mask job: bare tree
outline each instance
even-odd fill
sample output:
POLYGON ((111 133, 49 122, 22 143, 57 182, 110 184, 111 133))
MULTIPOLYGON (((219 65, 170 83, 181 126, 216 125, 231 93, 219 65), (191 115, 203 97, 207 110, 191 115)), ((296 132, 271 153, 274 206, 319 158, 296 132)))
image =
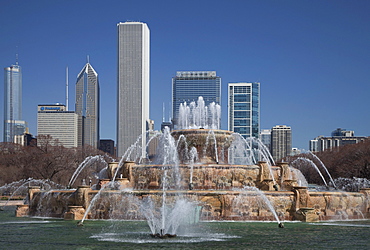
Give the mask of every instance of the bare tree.
MULTIPOLYGON (((11 143, 0 143, 0 170, 2 174, 0 177, 0 185, 1 185, 22 179, 32 178, 37 179, 48 179, 66 186, 75 170, 84 159, 89 156, 100 155, 108 162, 111 160, 105 153, 89 146, 74 148, 66 148, 62 146, 60 142, 47 135, 41 135, 37 137, 37 147, 26 147, 11 143)), ((93 166, 95 167, 85 171, 83 176, 85 177, 91 175, 97 171, 102 166, 93 166)))

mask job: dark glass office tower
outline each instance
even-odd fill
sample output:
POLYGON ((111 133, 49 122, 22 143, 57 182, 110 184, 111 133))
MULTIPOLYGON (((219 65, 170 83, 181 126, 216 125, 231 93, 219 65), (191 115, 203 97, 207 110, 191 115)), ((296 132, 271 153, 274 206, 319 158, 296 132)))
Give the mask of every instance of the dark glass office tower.
POLYGON ((4 127, 3 142, 14 142, 14 135, 22 135, 26 130, 26 123, 22 119, 22 76, 21 67, 17 64, 9 67, 4 68, 4 127))
POLYGON ((229 117, 228 122, 228 130, 236 132, 240 134, 245 138, 252 137, 259 138, 260 126, 260 83, 256 82, 257 83, 228 83, 228 113, 229 117))
POLYGON ((202 96, 206 106, 213 102, 217 104, 221 105, 221 77, 217 76, 215 71, 178 71, 175 76, 172 80, 172 115, 175 127, 178 119, 180 104, 186 102, 189 104, 194 101, 196 102, 199 96, 202 96))

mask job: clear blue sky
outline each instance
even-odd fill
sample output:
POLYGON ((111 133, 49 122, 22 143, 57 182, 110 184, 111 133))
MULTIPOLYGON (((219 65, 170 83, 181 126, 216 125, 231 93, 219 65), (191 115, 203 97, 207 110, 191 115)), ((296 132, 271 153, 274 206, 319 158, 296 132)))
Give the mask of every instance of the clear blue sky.
MULTIPOLYGON (((85 64, 89 54, 91 63, 99 75, 101 94, 101 138, 110 138, 116 140, 116 52, 117 38, 116 23, 127 21, 140 21, 148 23, 151 33, 151 99, 150 116, 158 130, 162 119, 162 103, 166 105, 166 119, 171 100, 171 79, 178 70, 215 70, 222 79, 222 129, 227 129, 227 83, 240 81, 261 82, 261 128, 270 128, 276 125, 287 125, 293 128, 293 147, 308 149, 308 141, 319 135, 328 135, 338 127, 354 131, 357 136, 370 136, 370 75, 370 0, 345 0, 269 1, 227 0, 223 1, 189 0, 94 1, 62 0, 42 1, 0 0, 0 64, 3 68, 15 63, 15 54, 19 52, 19 63, 23 71, 23 119, 28 122, 31 134, 37 135, 37 104, 65 103, 65 70, 69 66, 70 100, 70 110, 74 110, 74 87, 77 75, 85 64)), ((1 88, 0 102, 3 107, 3 88, 1 88)), ((0 116, 3 121, 3 108, 0 108, 0 116)), ((1 69, 0 79, 5 74, 1 69)))

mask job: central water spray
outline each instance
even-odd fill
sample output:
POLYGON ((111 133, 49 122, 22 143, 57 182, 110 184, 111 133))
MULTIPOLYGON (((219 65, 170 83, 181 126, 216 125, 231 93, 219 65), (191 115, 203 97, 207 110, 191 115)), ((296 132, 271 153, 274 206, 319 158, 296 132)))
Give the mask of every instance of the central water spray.
POLYGON ((197 129, 201 128, 208 129, 220 129, 221 109, 220 105, 213 102, 208 106, 206 106, 202 96, 200 96, 196 102, 192 102, 188 105, 186 102, 180 104, 179 109, 179 115, 178 120, 177 129, 197 129))

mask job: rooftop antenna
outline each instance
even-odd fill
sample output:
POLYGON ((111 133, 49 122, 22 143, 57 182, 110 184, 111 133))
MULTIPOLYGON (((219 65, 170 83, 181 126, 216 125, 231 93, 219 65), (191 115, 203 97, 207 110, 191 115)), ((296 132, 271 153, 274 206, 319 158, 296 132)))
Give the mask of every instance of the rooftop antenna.
POLYGON ((169 121, 171 122, 172 117, 171 116, 171 109, 172 107, 170 102, 169 104, 169 108, 170 106, 169 113, 169 121))
POLYGON ((66 68, 66 111, 68 111, 68 65, 66 68))
POLYGON ((18 46, 16 46, 16 65, 18 65, 18 46))
POLYGON ((87 62, 89 65, 89 55, 87 55, 87 62))
POLYGON ((163 101, 163 105, 162 118, 162 122, 165 122, 165 105, 163 101))

